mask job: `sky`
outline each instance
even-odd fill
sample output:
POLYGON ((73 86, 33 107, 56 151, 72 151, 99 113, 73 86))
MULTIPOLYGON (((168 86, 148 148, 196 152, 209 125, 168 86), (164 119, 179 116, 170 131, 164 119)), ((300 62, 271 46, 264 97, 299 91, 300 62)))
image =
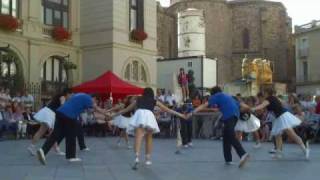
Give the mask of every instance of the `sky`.
MULTIPOLYGON (((287 9, 289 16, 291 17, 293 21, 293 25, 302 25, 310 22, 313 20, 320 20, 320 9, 319 11, 320 4, 320 0, 273 0, 275 1, 282 2, 285 6, 287 9)), ((164 6, 169 6, 169 4, 170 0, 156 0, 159 1, 164 6)))

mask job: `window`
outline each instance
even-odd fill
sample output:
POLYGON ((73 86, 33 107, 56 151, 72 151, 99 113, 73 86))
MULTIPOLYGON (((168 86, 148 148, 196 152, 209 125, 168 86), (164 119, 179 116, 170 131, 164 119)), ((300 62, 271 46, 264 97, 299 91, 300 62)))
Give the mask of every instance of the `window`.
POLYGON ((130 0, 130 11, 129 9, 130 22, 129 26, 130 30, 131 31, 135 29, 139 29, 144 30, 144 0, 130 0))
POLYGON ((4 51, 0 51, 0 74, 1 78, 11 78, 15 76, 17 72, 17 67, 15 61, 16 63, 16 58, 8 53, 9 52, 4 51))
POLYGON ((303 79, 304 81, 308 81, 308 63, 307 62, 303 62, 303 79))
POLYGON ((192 67, 192 62, 188 62, 188 67, 192 67))
POLYGON ((130 62, 125 66, 124 77, 126 80, 136 82, 140 82, 147 83, 148 79, 147 70, 145 66, 143 64, 136 60, 130 62))
POLYGON ((42 81, 51 82, 67 82, 67 74, 65 69, 63 66, 63 61, 64 61, 63 57, 51 56, 43 65, 41 72, 41 77, 42 81))
POLYGON ((243 49, 249 49, 250 47, 250 34, 248 29, 246 28, 245 28, 242 33, 242 39, 243 45, 243 49))
POLYGON ((19 0, 0 0, 0 14, 4 14, 14 16, 12 17, 17 17, 18 13, 18 6, 19 0))
POLYGON ((44 24, 49 25, 57 26, 61 26, 67 29, 68 29, 69 23, 69 0, 42 0, 43 10, 44 14, 43 19, 44 24))
POLYGON ((302 58, 306 58, 308 57, 309 47, 309 43, 307 38, 301 38, 300 41, 299 46, 299 50, 298 54, 299 52, 299 57, 302 58))

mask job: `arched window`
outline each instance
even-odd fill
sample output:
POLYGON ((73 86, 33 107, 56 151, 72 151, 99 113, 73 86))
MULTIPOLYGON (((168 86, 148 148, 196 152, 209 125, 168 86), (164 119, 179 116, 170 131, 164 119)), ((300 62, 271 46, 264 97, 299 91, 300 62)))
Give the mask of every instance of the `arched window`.
POLYGON ((10 92, 14 92, 18 89, 22 88, 24 84, 23 73, 22 68, 19 64, 20 60, 15 52, 10 49, 6 49, 0 48, 0 86, 3 87, 8 88, 12 91, 10 92))
POLYGON ((134 61, 130 61, 127 65, 126 63, 124 74, 124 78, 129 81, 145 83, 147 83, 148 80, 147 69, 142 63, 136 60, 132 60, 134 61))
POLYGON ((43 65, 41 72, 41 78, 43 82, 52 82, 63 83, 67 83, 67 73, 63 65, 64 58, 63 57, 55 56, 51 56, 48 60, 47 59, 43 65))
POLYGON ((243 48, 245 49, 249 49, 250 47, 250 33, 248 29, 246 28, 245 28, 242 33, 243 48))

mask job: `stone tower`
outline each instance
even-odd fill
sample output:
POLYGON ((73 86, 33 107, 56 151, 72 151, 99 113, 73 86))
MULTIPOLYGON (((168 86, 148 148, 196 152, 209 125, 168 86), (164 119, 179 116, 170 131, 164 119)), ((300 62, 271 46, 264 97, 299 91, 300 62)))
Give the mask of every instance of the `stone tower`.
POLYGON ((213 59, 218 58, 218 84, 222 84, 241 79, 241 61, 247 53, 249 59, 258 58, 265 58, 271 60, 274 64, 274 77, 275 81, 288 82, 288 73, 289 71, 287 66, 290 55, 288 39, 291 34, 286 9, 282 3, 263 0, 236 0, 232 1, 220 0, 171 0, 171 6, 167 8, 158 7, 158 39, 157 43, 158 49, 158 55, 167 58, 174 58, 178 56, 177 23, 177 17, 178 13, 189 8, 200 9, 204 11, 205 33, 205 46, 206 56, 213 59))

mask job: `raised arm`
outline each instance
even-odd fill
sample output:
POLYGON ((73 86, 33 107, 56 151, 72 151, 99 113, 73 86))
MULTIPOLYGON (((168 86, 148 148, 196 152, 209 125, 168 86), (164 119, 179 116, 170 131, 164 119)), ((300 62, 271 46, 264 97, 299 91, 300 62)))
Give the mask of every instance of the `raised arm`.
POLYGON ((106 111, 107 112, 117 111, 124 108, 124 105, 118 105, 116 106, 111 108, 106 111))
POLYGON ((135 106, 136 108, 136 101, 132 102, 129 106, 124 109, 123 109, 116 113, 111 116, 112 118, 123 114, 131 111, 134 110, 135 106))
POLYGON ((185 116, 184 115, 173 110, 167 107, 161 103, 162 102, 157 101, 156 105, 162 110, 167 112, 171 114, 173 114, 180 117, 181 118, 185 119, 185 116))
POLYGON ((202 104, 196 108, 193 112, 194 113, 195 113, 208 109, 208 105, 209 105, 207 101, 206 103, 202 104))
POLYGON ((263 103, 253 108, 251 108, 251 112, 252 110, 253 112, 259 110, 261 110, 265 108, 270 104, 269 101, 265 100, 264 102, 263 100, 263 103))

